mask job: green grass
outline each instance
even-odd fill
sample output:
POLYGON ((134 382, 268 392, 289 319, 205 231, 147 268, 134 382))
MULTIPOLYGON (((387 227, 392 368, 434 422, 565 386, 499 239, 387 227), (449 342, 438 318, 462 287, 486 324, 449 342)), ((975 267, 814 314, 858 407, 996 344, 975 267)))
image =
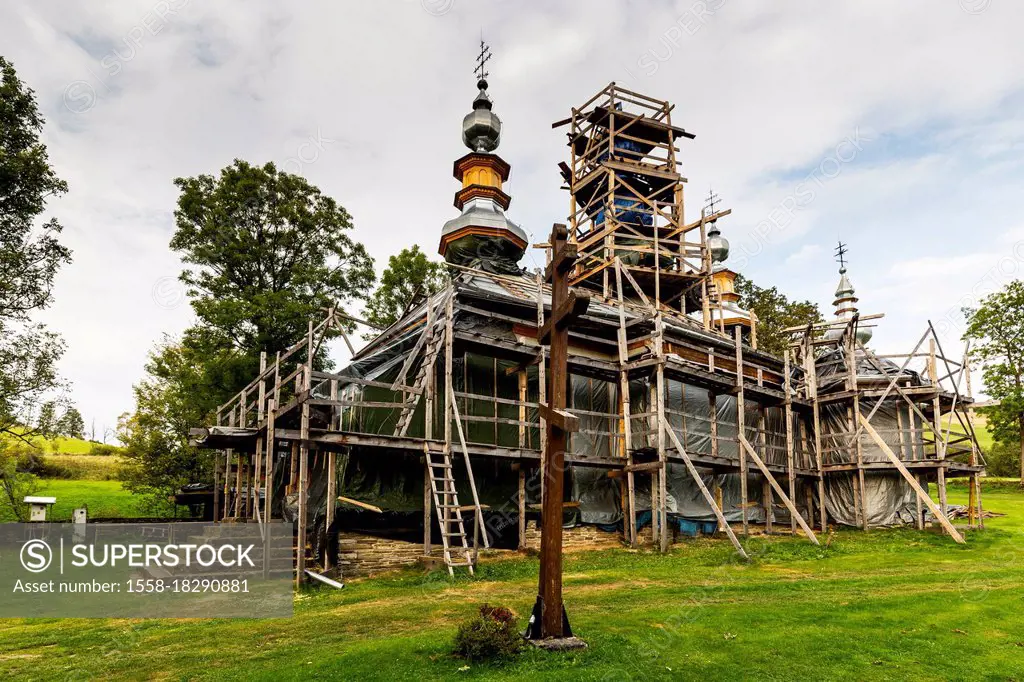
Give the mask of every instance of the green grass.
MULTIPOLYGON (((746 541, 753 562, 737 562, 727 541, 703 540, 677 545, 669 555, 621 550, 570 555, 565 558, 565 600, 574 629, 591 645, 587 651, 558 654, 528 650, 519 660, 503 668, 465 664, 449 655, 456 624, 485 602, 510 606, 522 615, 528 614, 536 592, 537 559, 521 558, 483 563, 476 577, 450 581, 443 575, 407 571, 376 579, 352 582, 342 591, 306 592, 297 599, 294 619, 254 621, 0 620, 0 674, 39 679, 65 678, 274 680, 325 679, 524 679, 539 680, 698 679, 834 679, 869 680, 1024 679, 1024 612, 1019 589, 1024 580, 1024 494, 1007 487, 985 492, 986 507, 1008 516, 988 520, 986 532, 968 532, 965 547, 936 532, 907 529, 837 532, 817 548, 801 538, 752 537, 746 541)), ((954 485, 950 502, 966 502, 966 489, 954 485)))
POLYGON ((89 454, 81 455, 57 454, 42 456, 43 470, 42 477, 87 481, 112 481, 118 478, 120 468, 123 462, 122 457, 115 455, 93 455, 89 454))
MULTIPOLYGON (((145 498, 134 495, 123 489, 119 481, 42 479, 42 489, 36 494, 57 497, 57 502, 51 508, 48 519, 54 521, 70 521, 73 509, 87 505, 89 518, 137 518, 157 516, 158 514, 147 508, 145 498)), ((0 508, 0 522, 9 522, 15 520, 9 509, 0 508)))

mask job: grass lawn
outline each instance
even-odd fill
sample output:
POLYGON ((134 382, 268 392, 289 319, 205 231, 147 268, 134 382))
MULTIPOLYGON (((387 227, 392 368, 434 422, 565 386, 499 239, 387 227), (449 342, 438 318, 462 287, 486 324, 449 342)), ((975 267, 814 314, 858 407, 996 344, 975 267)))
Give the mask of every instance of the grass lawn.
MULTIPOLYGON (((119 481, 43 479, 41 490, 36 494, 57 497, 57 502, 50 509, 49 521, 70 521, 73 509, 87 505, 89 518, 133 518, 150 517, 158 515, 144 506, 144 498, 134 495, 123 489, 119 481)), ((0 522, 15 521, 13 515, 7 509, 0 509, 0 522)))
MULTIPOLYGON (((410 571, 348 584, 343 591, 308 592, 298 597, 294 619, 254 621, 0 620, 0 673, 38 679, 126 678, 272 680, 325 679, 651 679, 836 679, 867 680, 1024 679, 1024 607, 1019 586, 1024 582, 1024 495, 1007 486, 986 492, 986 507, 1008 516, 988 521, 985 533, 969 533, 966 547, 934 532, 908 530, 838 531, 818 548, 799 538, 751 537, 746 542, 754 561, 747 565, 734 559, 728 541, 707 540, 688 542, 666 555, 618 550, 570 555, 565 558, 565 601, 575 631, 591 644, 587 651, 558 654, 530 650, 508 666, 465 665, 448 654, 456 625, 484 602, 510 606, 522 616, 529 613, 536 590, 537 559, 492 560, 481 566, 477 577, 450 581, 442 574, 410 571)), ((966 502, 966 487, 952 486, 951 502, 966 502)))

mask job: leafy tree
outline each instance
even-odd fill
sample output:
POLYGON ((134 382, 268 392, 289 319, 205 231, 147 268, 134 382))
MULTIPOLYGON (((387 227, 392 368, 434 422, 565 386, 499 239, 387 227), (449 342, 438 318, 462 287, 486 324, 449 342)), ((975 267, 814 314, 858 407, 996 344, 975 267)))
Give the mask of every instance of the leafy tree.
POLYGON ((740 296, 739 305, 757 316, 757 331, 758 349, 781 356, 788 346, 788 338, 784 331, 788 327, 820 322, 824 319, 817 305, 810 301, 793 301, 780 292, 777 287, 763 288, 741 275, 737 275, 735 282, 735 290, 740 296))
POLYGON ((45 402, 41 407, 36 422, 36 430, 41 434, 45 436, 53 435, 57 430, 58 421, 57 414, 57 406, 56 401, 51 400, 45 402))
POLYGON ((81 414, 74 406, 69 406, 58 422, 57 431, 59 434, 70 438, 80 439, 84 437, 85 424, 81 414))
POLYGON ((212 453, 188 446, 187 432, 190 428, 201 424, 216 407, 218 394, 208 390, 207 360, 186 345, 166 340, 153 351, 146 366, 147 378, 134 387, 135 411, 121 416, 117 435, 125 447, 124 458, 125 462, 119 475, 125 488, 136 494, 148 494, 164 499, 182 485, 210 480, 213 467, 212 453))
POLYGON ((20 81, 13 66, 0 56, 0 213, 0 367, 0 431, 25 437, 29 434, 23 428, 30 423, 29 414, 42 396, 61 385, 55 367, 65 348, 61 339, 42 325, 32 321, 32 315, 51 304, 54 277, 61 265, 70 262, 70 251, 58 242, 62 226, 53 218, 37 228, 36 219, 44 212, 47 199, 67 192, 67 184, 57 177, 49 162, 46 147, 38 140, 44 122, 38 111, 33 91, 20 81))
POLYGON ((968 326, 963 338, 972 340, 971 356, 983 363, 983 378, 987 394, 998 403, 984 409, 995 441, 1006 445, 1013 444, 1019 448, 1021 483, 1024 487, 1024 282, 1015 279, 1003 289, 984 298, 977 308, 964 308, 968 326))
MULTIPOLYGON (((346 210, 301 177, 280 171, 271 163, 260 167, 238 160, 215 176, 205 175, 174 180, 180 190, 171 245, 187 266, 180 278, 186 285, 198 321, 176 341, 167 340, 153 351, 146 369, 148 377, 135 388, 135 412, 121 419, 120 438, 129 451, 124 483, 130 490, 166 495, 182 484, 210 479, 213 461, 208 453, 188 446, 188 429, 208 422, 216 409, 256 376, 261 351, 272 357, 306 335, 308 320, 324 316, 324 308, 367 296, 374 282, 373 262, 363 245, 350 239, 351 219, 346 210)), ((323 368, 325 361, 321 354, 317 364, 323 368)))
POLYGON ((40 485, 36 476, 23 470, 21 463, 31 446, 9 439, 0 439, 0 517, 8 515, 1 512, 8 511, 19 521, 26 522, 29 518, 28 507, 23 501, 26 496, 35 494, 39 490, 40 485))
MULTIPOLYGON (((407 310, 415 299, 422 296, 428 296, 440 290, 447 283, 447 275, 443 264, 431 261, 419 249, 417 244, 389 258, 388 266, 382 274, 380 284, 371 297, 363 314, 365 319, 379 329, 384 329, 399 319, 403 312, 407 310)), ((374 332, 363 335, 367 339, 373 338, 374 332)))
POLYGON ((286 348, 305 332, 308 319, 323 316, 322 309, 342 302, 366 297, 374 282, 373 261, 363 246, 346 234, 353 226, 347 211, 302 177, 279 171, 272 162, 258 168, 238 159, 216 177, 205 175, 174 180, 181 192, 175 214, 176 230, 170 245, 189 266, 179 278, 186 285, 206 340, 253 355, 262 350, 272 352, 286 348))

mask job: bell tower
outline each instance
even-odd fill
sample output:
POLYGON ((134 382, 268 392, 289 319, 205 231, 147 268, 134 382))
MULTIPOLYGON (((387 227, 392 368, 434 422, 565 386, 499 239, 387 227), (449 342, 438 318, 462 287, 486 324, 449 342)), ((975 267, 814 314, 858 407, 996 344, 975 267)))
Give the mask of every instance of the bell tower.
POLYGON ((500 143, 501 121, 493 111, 493 104, 488 92, 487 72, 483 68, 491 56, 489 48, 482 40, 476 69, 478 93, 473 103, 473 110, 463 118, 462 140, 471 152, 455 161, 453 171, 455 179, 461 181, 462 187, 455 195, 454 206, 461 211, 461 215, 447 222, 442 229, 439 253, 447 262, 502 274, 520 274, 518 263, 527 248, 527 234, 504 215, 512 199, 502 188, 512 171, 510 165, 494 152, 500 143))

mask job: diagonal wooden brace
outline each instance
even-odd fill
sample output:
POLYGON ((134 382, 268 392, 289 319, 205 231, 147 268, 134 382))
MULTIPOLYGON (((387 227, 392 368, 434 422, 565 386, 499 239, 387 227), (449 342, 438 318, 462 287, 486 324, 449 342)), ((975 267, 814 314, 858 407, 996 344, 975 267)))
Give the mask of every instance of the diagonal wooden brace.
MULTIPOLYGON (((812 543, 819 546, 820 544, 813 531, 804 520, 797 510, 793 503, 783 490, 754 449, 743 435, 739 434, 739 439, 742 446, 761 471, 777 494, 780 496, 790 513, 804 531, 812 543)), ((771 513, 769 509, 766 509, 766 513, 771 513)))
POLYGON ((878 433, 865 418, 864 415, 860 415, 860 422, 864 429, 894 465, 943 527, 958 544, 966 544, 965 540, 948 519, 945 515, 943 515, 928 493, 924 490, 878 433))
POLYGON ((714 497, 707 488, 672 428, 663 426, 683 460, 691 476, 697 484, 704 497, 716 515, 720 527, 724 529, 738 553, 745 559, 749 560, 749 557, 738 540, 732 529, 726 520, 722 511, 716 502, 714 497))

